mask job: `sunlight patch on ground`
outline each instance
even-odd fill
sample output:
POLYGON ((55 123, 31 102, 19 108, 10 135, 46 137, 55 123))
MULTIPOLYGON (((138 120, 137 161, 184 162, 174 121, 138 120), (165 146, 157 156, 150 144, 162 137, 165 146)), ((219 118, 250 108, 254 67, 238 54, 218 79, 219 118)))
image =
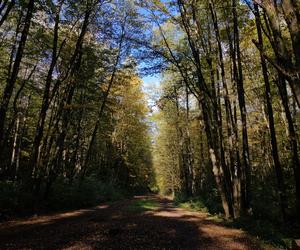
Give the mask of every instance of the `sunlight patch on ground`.
POLYGON ((86 244, 81 242, 78 242, 76 243, 72 246, 65 248, 62 249, 67 250, 79 250, 77 249, 89 250, 93 249, 92 247, 86 244))
POLYGON ((34 216, 28 219, 25 219, 12 221, 5 223, 0 224, 0 229, 3 227, 10 228, 22 225, 26 225, 43 224, 45 225, 53 223, 58 220, 74 217, 78 217, 83 215, 87 213, 93 212, 96 210, 102 209, 106 209, 110 207, 109 205, 100 205, 90 209, 84 209, 68 212, 51 215, 43 216, 34 216))

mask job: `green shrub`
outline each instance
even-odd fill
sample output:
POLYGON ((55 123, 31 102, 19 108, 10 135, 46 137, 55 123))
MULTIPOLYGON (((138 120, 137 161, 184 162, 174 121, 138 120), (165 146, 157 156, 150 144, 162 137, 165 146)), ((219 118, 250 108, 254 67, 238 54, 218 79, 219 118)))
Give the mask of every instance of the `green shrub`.
POLYGON ((242 217, 233 221, 223 222, 228 226, 236 228, 240 228, 252 235, 260 239, 262 242, 273 245, 277 249, 290 249, 292 239, 297 237, 300 233, 300 229, 295 227, 295 225, 291 225, 287 226, 283 225, 279 225, 271 221, 267 220, 260 219, 253 217, 242 217))
POLYGON ((219 214, 223 212, 223 210, 218 193, 216 189, 212 189, 211 191, 206 193, 202 193, 201 196, 191 197, 193 198, 187 198, 183 195, 180 193, 176 194, 174 199, 175 203, 180 204, 182 205, 180 206, 185 206, 191 209, 199 211, 208 212, 211 214, 219 214))
POLYGON ((3 212, 7 210, 8 208, 12 208, 16 207, 18 202, 17 200, 18 192, 15 186, 12 182, 0 182, 0 210, 3 212))
POLYGON ((62 182, 58 182, 54 185, 50 196, 48 202, 49 207, 53 209, 59 209, 80 208, 84 207, 93 206, 99 203, 105 201, 110 201, 119 200, 126 195, 120 191, 120 189, 110 184, 100 182, 95 179, 91 178, 87 178, 81 183, 76 182, 72 185, 62 182))
POLYGON ((16 212, 20 214, 26 213, 28 210, 32 210, 34 205, 35 201, 34 195, 30 192, 26 191, 22 186, 14 183, 10 181, 6 181, 4 182, 0 182, 0 213, 3 214, 10 214, 16 212))
POLYGON ((108 183, 101 182, 94 178, 87 178, 81 183, 75 181, 71 184, 61 179, 59 179, 53 183, 50 194, 46 201, 43 197, 45 186, 41 187, 40 197, 35 196, 32 192, 25 189, 20 184, 11 182, 0 182, 0 217, 4 215, 16 214, 20 215, 33 213, 39 210, 58 210, 82 208, 92 206, 105 201, 113 201, 121 199, 124 197, 129 195, 129 193, 121 190, 120 188, 108 183))

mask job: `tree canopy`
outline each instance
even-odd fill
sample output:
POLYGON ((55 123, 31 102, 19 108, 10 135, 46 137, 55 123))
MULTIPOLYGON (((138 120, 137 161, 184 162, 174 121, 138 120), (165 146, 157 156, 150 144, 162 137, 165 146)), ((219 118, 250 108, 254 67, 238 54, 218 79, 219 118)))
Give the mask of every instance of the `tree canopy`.
POLYGON ((75 200, 86 200, 92 189, 96 199, 87 201, 84 205, 111 198, 113 191, 125 194, 158 190, 162 193, 180 199, 203 197, 212 211, 224 213, 225 217, 237 219, 246 215, 284 222, 300 218, 299 112, 300 104, 300 6, 298 1, 238 0, 158 0, 144 1, 122 0, 64 0, 50 1, 28 0, 21 1, 9 0, 0 2, 0 185, 0 208, 4 210, 17 210, 25 206, 29 209, 40 204, 53 205, 60 195, 80 195, 75 200), (155 107, 150 108, 151 94, 147 92, 143 77, 151 75, 160 78, 159 95, 154 97, 155 107))

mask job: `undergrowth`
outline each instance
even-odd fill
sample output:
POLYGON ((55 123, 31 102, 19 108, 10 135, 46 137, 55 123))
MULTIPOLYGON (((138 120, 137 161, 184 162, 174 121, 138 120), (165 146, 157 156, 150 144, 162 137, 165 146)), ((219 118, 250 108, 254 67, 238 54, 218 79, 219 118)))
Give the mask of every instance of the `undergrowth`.
POLYGON ((267 249, 269 245, 277 249, 291 249, 292 240, 299 238, 300 234, 300 229, 299 225, 293 224, 289 224, 289 225, 269 220, 268 218, 263 219, 263 218, 253 216, 249 217, 242 217, 238 219, 234 220, 225 220, 225 219, 219 208, 219 203, 215 208, 211 199, 209 202, 200 197, 196 197, 194 198, 187 199, 181 200, 179 199, 175 199, 175 204, 179 207, 194 211, 202 212, 208 214, 208 219, 216 222, 221 223, 225 226, 235 228, 239 228, 251 235, 255 237, 261 243, 262 247, 267 249))
POLYGON ((32 191, 28 191, 24 186, 11 182, 0 182, 0 220, 4 220, 16 215, 20 216, 50 211, 83 208, 96 205, 100 202, 120 200, 124 197, 130 196, 130 192, 120 188, 120 187, 107 183, 101 182, 93 178, 87 178, 80 184, 77 180, 71 184, 62 180, 58 180, 55 182, 47 199, 43 198, 44 188, 41 189, 40 195, 35 195, 32 191))

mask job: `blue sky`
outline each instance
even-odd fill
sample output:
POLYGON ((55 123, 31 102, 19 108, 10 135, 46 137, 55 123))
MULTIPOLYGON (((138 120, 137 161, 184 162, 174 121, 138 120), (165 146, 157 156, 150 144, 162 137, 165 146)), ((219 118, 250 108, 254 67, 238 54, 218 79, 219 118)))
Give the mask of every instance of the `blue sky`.
POLYGON ((159 97, 159 90, 161 79, 161 78, 160 74, 153 74, 155 75, 144 76, 142 79, 143 82, 142 87, 143 92, 146 94, 147 102, 149 106, 151 109, 154 108, 154 110, 155 102, 159 97))
POLYGON ((158 129, 157 124, 151 118, 154 112, 158 111, 158 106, 157 108, 156 101, 159 99, 160 95, 160 90, 161 74, 153 74, 155 75, 144 76, 142 79, 143 83, 142 84, 142 89, 143 91, 146 95, 146 99, 148 106, 149 107, 151 111, 149 113, 147 117, 148 125, 150 126, 149 128, 149 132, 152 138, 152 143, 154 143, 154 135, 157 133, 158 129))
POLYGON ((144 87, 146 88, 152 86, 153 84, 155 85, 159 85, 160 81, 160 74, 154 74, 156 75, 152 75, 146 76, 142 78, 143 82, 143 89, 144 87))

